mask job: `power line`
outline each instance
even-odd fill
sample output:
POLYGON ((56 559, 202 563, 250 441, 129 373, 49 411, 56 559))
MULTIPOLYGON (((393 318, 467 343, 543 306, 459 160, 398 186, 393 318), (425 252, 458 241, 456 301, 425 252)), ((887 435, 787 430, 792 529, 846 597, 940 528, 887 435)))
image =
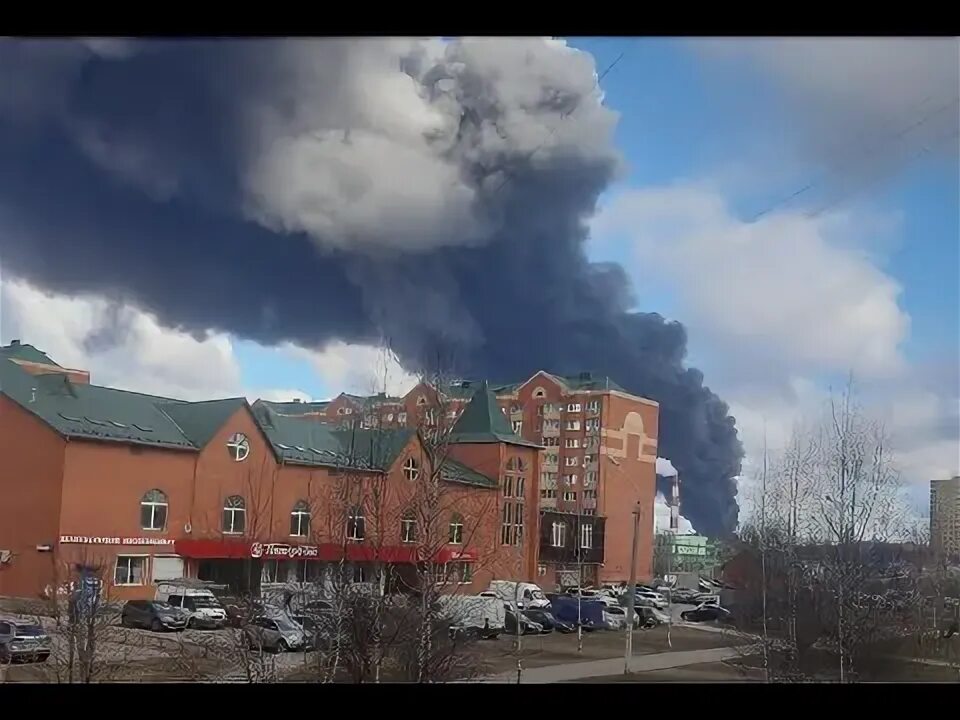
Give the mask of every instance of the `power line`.
MULTIPOLYGON (((628 48, 625 48, 606 68, 603 72, 598 75, 594 88, 595 89, 599 88, 599 84, 622 59, 625 55, 628 48)), ((555 133, 560 124, 557 124, 550 128, 547 137, 526 156, 525 161, 529 162, 537 152, 543 148, 547 142, 555 133)), ((581 95, 576 99, 571 108, 563 112, 560 117, 561 122, 571 115, 577 108, 584 95, 581 95)), ((493 195, 497 195, 502 188, 514 177, 508 174, 496 189, 494 190, 493 195)))
MULTIPOLYGON (((913 123, 890 134, 881 137, 878 141, 862 147, 862 151, 848 156, 845 162, 833 163, 826 172, 791 194, 775 202, 751 218, 748 222, 754 222, 779 207, 821 184, 832 175, 854 164, 865 157, 872 151, 886 143, 898 140, 943 112, 955 106, 960 96, 955 96, 948 102, 939 106, 913 123)), ((930 96, 916 105, 915 109, 921 107, 929 102, 930 96)))

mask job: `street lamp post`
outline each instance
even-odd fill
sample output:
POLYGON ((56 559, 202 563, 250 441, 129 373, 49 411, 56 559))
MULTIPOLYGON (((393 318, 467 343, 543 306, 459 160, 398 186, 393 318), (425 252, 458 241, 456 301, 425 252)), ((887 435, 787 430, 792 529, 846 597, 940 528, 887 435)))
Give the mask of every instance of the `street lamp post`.
POLYGON ((638 532, 641 507, 638 502, 633 511, 633 528, 630 573, 629 577, 627 619, 626 626, 626 640, 624 674, 629 674, 632 655, 633 624, 635 612, 636 578, 636 561, 638 549, 638 532))

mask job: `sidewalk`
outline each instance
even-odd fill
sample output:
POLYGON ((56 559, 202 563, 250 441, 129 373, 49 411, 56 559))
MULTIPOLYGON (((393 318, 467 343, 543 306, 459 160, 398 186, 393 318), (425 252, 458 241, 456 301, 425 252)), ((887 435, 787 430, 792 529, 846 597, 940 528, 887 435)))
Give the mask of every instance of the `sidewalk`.
MULTIPOLYGON (((624 659, 622 657, 594 661, 523 669, 521 684, 534 684, 557 683, 590 678, 619 675, 624 674, 624 659)), ((741 656, 746 648, 731 648, 727 647, 702 650, 678 651, 644 655, 634 655, 630 664, 630 672, 642 672, 667 669, 689 665, 714 662, 741 656)), ((488 683, 517 683, 517 676, 515 670, 481 679, 475 682, 488 683)))

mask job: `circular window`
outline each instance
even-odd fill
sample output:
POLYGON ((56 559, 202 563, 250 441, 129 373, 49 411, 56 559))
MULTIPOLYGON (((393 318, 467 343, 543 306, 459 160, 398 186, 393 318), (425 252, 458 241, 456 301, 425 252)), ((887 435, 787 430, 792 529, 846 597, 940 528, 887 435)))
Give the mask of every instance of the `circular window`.
POLYGON ((235 433, 229 439, 227 445, 228 450, 232 459, 237 462, 242 462, 247 458, 250 452, 250 448, 249 441, 245 435, 241 433, 235 433))

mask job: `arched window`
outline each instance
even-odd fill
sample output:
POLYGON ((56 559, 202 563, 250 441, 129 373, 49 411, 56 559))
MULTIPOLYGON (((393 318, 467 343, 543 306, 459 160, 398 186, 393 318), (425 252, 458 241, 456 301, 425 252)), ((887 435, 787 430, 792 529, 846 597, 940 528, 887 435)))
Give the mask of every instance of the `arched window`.
POLYGON ((425 396, 421 395, 417 398, 416 404, 419 406, 422 406, 427 404, 427 400, 425 396))
POLYGON ((415 458, 411 457, 404 462, 403 469, 404 476, 410 481, 414 481, 418 479, 420 475, 420 468, 419 464, 415 458))
POLYGON ((401 520, 401 543, 412 543, 416 542, 417 526, 415 514, 412 510, 408 510, 404 514, 401 520))
POLYGON ((533 398, 544 398, 546 394, 544 389, 538 386, 533 393, 533 398))
POLYGON ((153 489, 146 493, 141 500, 140 505, 141 528, 145 530, 164 530, 166 525, 168 506, 167 496, 161 491, 157 489, 153 489))
POLYGON ((242 534, 245 530, 245 501, 240 495, 229 496, 225 501, 223 511, 223 532, 227 534, 242 534))
POLYGON ((451 544, 462 544, 463 540, 463 517, 458 513, 456 513, 451 516, 449 527, 449 537, 448 542, 451 544))
POLYGON ((347 539, 355 541, 362 541, 365 536, 365 520, 362 508, 358 506, 354 506, 349 510, 347 521, 347 539))
POLYGON ((228 440, 227 446, 229 454, 234 461, 241 462, 249 456, 250 450, 249 441, 245 435, 241 433, 234 433, 228 440))
POLYGON ((310 532, 311 513, 309 504, 305 500, 300 500, 293 506, 290 519, 290 535, 297 537, 307 537, 310 532))

